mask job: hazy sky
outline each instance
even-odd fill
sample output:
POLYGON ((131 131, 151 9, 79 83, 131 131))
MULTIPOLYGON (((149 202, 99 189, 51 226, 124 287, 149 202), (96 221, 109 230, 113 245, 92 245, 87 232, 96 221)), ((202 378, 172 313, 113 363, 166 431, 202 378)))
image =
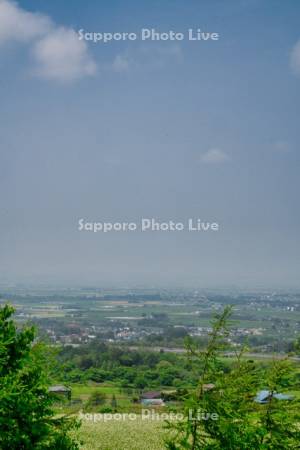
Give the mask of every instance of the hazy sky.
POLYGON ((71 2, 36 0, 18 1, 0 0, 0 207, 0 281, 91 284, 231 286, 300 286, 299 136, 300 130, 300 3, 293 0, 159 0, 117 1, 75 0, 71 2), (186 222, 189 217, 221 224, 219 232, 91 233, 78 231, 78 220, 101 221, 138 221, 143 217, 186 222), (186 34, 189 28, 219 33, 219 41, 116 41, 105 44, 79 40, 77 32, 131 32, 139 34, 142 28, 154 28, 160 32, 172 30, 186 34))

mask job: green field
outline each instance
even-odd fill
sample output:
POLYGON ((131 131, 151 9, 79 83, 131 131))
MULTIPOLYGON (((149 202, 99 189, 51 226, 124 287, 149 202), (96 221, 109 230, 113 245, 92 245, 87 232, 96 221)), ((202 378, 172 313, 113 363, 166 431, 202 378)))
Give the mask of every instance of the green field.
POLYGON ((95 422, 97 423, 83 421, 80 431, 80 438, 85 442, 82 446, 82 450, 164 450, 164 440, 168 432, 164 428, 164 421, 143 420, 139 417, 136 421, 128 419, 120 421, 95 422))
POLYGON ((128 408, 132 406, 132 403, 130 397, 120 390, 120 388, 112 383, 102 383, 100 384, 91 382, 86 384, 71 384, 72 394, 72 399, 75 400, 79 399, 83 401, 83 402, 87 401, 90 396, 93 392, 100 392, 106 395, 106 403, 108 406, 113 395, 115 395, 119 409, 128 408))

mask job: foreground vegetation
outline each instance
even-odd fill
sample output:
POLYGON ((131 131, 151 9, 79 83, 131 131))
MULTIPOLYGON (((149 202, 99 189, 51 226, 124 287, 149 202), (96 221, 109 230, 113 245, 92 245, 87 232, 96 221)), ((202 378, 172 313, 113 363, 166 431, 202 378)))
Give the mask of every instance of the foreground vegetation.
POLYGON ((46 348, 35 342, 35 330, 31 327, 26 327, 18 331, 15 322, 11 319, 14 309, 7 305, 0 309, 0 446, 1 450, 75 450, 79 448, 77 440, 71 436, 70 432, 76 428, 76 422, 63 417, 55 417, 55 412, 53 408, 53 399, 48 390, 48 352, 46 348))
POLYGON ((292 449, 299 448, 300 436, 299 399, 281 400, 277 399, 276 394, 281 392, 285 388, 297 385, 299 381, 292 365, 287 358, 282 360, 274 360, 263 372, 259 370, 254 361, 242 359, 243 349, 237 352, 234 363, 227 373, 219 369, 218 353, 226 344, 226 338, 229 334, 230 318, 232 308, 227 305, 221 315, 215 318, 207 347, 204 351, 199 351, 191 340, 186 342, 191 356, 202 363, 197 386, 193 393, 188 395, 184 408, 186 420, 174 424, 170 423, 170 429, 176 430, 177 435, 168 439, 167 446, 169 450, 178 450, 183 449, 198 450, 202 449, 211 450, 235 449, 246 450, 254 448, 265 449, 292 449), (254 401, 257 392, 262 388, 266 390, 268 394, 263 405, 258 405, 254 401), (199 413, 206 416, 212 412, 217 414, 219 420, 198 420, 199 413), (213 389, 204 388, 208 382, 213 382, 213 389))

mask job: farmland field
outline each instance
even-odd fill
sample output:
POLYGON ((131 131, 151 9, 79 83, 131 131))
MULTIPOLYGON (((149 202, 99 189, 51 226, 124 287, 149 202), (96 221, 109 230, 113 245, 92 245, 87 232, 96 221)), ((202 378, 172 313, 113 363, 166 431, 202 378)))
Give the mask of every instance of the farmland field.
POLYGON ((90 396, 91 395, 96 392, 100 392, 105 395, 106 395, 107 399, 106 404, 110 402, 112 395, 115 395, 116 401, 117 399, 118 408, 132 408, 132 403, 129 396, 124 393, 120 391, 120 388, 112 383, 102 383, 100 384, 91 382, 85 385, 81 384, 71 384, 70 386, 72 390, 72 397, 74 401, 79 399, 84 402, 87 401, 90 396))
POLYGON ((106 422, 98 422, 96 423, 83 421, 80 431, 80 438, 85 442, 81 450, 164 450, 164 439, 167 435, 168 431, 164 429, 164 421, 144 420, 139 417, 136 421, 128 419, 117 422, 113 420, 106 422))

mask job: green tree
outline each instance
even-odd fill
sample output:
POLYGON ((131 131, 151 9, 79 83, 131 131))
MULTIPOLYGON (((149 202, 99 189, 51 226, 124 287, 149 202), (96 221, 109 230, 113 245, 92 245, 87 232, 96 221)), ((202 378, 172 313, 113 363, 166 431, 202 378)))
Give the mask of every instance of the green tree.
POLYGON ((187 396, 185 407, 185 420, 175 423, 168 423, 169 428, 173 431, 172 437, 166 442, 166 447, 170 450, 188 449, 193 450, 203 449, 216 450, 281 449, 292 449, 299 448, 300 437, 299 428, 299 411, 297 402, 277 401, 274 395, 283 386, 287 386, 292 373, 292 369, 289 363, 284 361, 276 361, 262 371, 255 363, 244 358, 244 349, 236 353, 234 362, 229 371, 222 370, 219 358, 219 353, 223 348, 229 333, 229 319, 232 311, 232 307, 226 307, 221 315, 214 320, 207 346, 204 351, 199 351, 191 340, 187 340, 187 347, 190 357, 199 362, 201 367, 198 385, 194 392, 187 396), (254 402, 254 398, 258 390, 263 387, 269 390, 270 398, 266 405, 259 405, 254 402), (212 420, 212 413, 217 420, 212 420))
POLYGON ((287 401, 280 401, 274 395, 279 392, 288 385, 295 383, 293 367, 287 358, 282 360, 273 360, 270 368, 266 375, 266 385, 270 394, 267 403, 260 408, 259 420, 261 428, 261 440, 260 444, 262 448, 278 449, 279 450, 300 448, 300 428, 299 430, 300 415, 299 400, 287 401))
POLYGON ((106 401, 106 394, 102 392, 98 391, 94 391, 90 396, 87 403, 86 407, 87 409, 95 407, 104 405, 106 401))
POLYGON ((54 417, 54 412, 52 408, 53 400, 48 391, 49 382, 47 371, 49 356, 47 347, 35 342, 36 332, 35 327, 23 327, 19 331, 12 317, 15 309, 7 304, 0 308, 0 449, 5 450, 24 450, 31 449, 42 450, 46 449, 61 450, 75 450, 79 448, 77 441, 71 437, 70 431, 77 427, 78 423, 65 417, 59 419, 54 417))
POLYGON ((117 400, 115 394, 112 395, 111 404, 112 410, 115 412, 117 409, 117 400))
POLYGON ((295 345, 293 345, 294 349, 297 354, 300 354, 300 338, 299 336, 293 344, 295 345))
POLYGON ((135 379, 134 384, 136 388, 143 389, 147 386, 147 382, 145 378, 142 374, 139 374, 135 379))

